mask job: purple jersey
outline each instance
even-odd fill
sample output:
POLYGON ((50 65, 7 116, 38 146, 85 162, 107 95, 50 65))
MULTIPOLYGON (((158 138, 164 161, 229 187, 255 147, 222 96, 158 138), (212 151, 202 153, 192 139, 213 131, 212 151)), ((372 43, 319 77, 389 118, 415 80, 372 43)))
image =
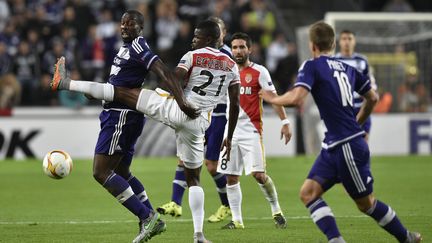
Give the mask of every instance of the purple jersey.
MULTIPOLYGON (((133 88, 137 88, 141 87, 149 71, 152 64, 159 59, 150 49, 145 39, 141 36, 136 38, 130 43, 124 43, 115 57, 112 65, 108 83, 109 83, 115 86, 133 88)), ((118 102, 111 102, 109 103, 105 103, 104 108, 130 108, 118 102)))
POLYGON ((363 75, 354 68, 334 58, 326 56, 321 56, 311 60, 305 61, 300 68, 295 86, 301 86, 310 91, 318 107, 322 119, 327 129, 323 143, 323 148, 330 148, 364 134, 364 132, 357 122, 354 112, 353 92, 355 91, 361 95, 364 94, 372 88, 368 76, 363 75))
MULTIPOLYGON (((358 53, 353 53, 352 57, 347 57, 341 55, 343 54, 339 53, 338 52, 335 56, 337 59, 355 68, 361 73, 370 77, 369 67, 368 62, 366 57, 358 53)), ((354 105, 355 115, 359 112, 363 102, 363 98, 359 95, 355 93, 354 96, 354 105)))

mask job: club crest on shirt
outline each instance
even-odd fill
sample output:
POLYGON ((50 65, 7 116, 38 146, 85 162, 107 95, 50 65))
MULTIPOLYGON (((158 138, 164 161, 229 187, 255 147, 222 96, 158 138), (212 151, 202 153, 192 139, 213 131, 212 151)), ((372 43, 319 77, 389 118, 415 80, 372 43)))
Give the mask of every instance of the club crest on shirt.
POLYGON ((117 55, 119 56, 117 57, 128 60, 130 57, 129 53, 129 49, 127 48, 121 47, 117 55))
POLYGON ((248 83, 250 83, 252 80, 253 79, 252 74, 248 73, 245 75, 245 81, 248 83))

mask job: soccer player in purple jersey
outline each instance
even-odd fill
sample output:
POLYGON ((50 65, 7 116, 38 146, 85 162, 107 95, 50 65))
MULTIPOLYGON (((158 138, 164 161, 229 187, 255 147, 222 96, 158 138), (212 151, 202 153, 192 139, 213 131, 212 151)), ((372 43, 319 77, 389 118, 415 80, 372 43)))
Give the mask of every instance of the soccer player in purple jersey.
MULTIPOLYGON (((178 80, 188 79, 183 95, 180 85, 171 75, 175 75, 167 71, 162 78, 164 83, 174 95, 174 99, 168 92, 160 89, 153 90, 122 87, 109 84, 96 83, 89 81, 71 80, 66 74, 64 57, 60 58, 56 65, 54 76, 51 85, 54 90, 70 90, 79 92, 107 101, 118 101, 132 107, 148 116, 173 128, 176 134, 177 154, 185 166, 185 177, 189 190, 189 204, 192 215, 194 230, 194 243, 210 243, 205 238, 203 232, 204 208, 204 192, 200 185, 200 172, 204 157, 204 134, 210 123, 211 112, 219 101, 222 94, 228 92, 230 100, 230 111, 227 136, 223 142, 226 148, 227 159, 229 159, 232 137, 237 121, 239 109, 239 78, 238 69, 235 65, 234 61, 225 54, 216 49, 220 33, 218 25, 211 21, 204 21, 199 23, 195 30, 192 42, 192 51, 186 53, 180 61, 174 73, 178 80), (217 80, 213 83, 213 78, 217 80)), ((150 222, 144 221, 140 226, 140 231, 134 242, 143 242, 152 237, 157 221, 156 213, 149 216, 150 222)), ((134 26, 132 22, 124 25, 134 26)))
MULTIPOLYGON (((360 54, 355 52, 356 41, 354 32, 347 30, 342 30, 339 35, 339 39, 338 41, 340 49, 340 52, 336 53, 335 57, 341 61, 357 69, 361 74, 369 76, 371 83, 372 89, 377 90, 375 79, 373 75, 371 74, 368 62, 366 57, 360 54)), ((353 103, 354 107, 354 111, 357 116, 363 103, 363 98, 358 93, 354 92, 353 103)), ((370 115, 365 122, 361 126, 365 133, 364 137, 367 142, 368 140, 372 124, 370 115)))
MULTIPOLYGON (((140 233, 133 242, 146 241, 154 235, 161 233, 166 229, 165 223, 159 219, 159 214, 154 211, 149 201, 145 190, 141 182, 131 174, 130 169, 135 144, 142 131, 145 121, 144 115, 122 102, 114 101, 104 103, 103 110, 100 115, 101 128, 96 146, 93 164, 93 174, 95 179, 125 207, 139 218, 140 233)), ((183 93, 180 86, 176 87, 177 82, 173 75, 157 56, 151 51, 144 38, 140 36, 143 29, 144 19, 140 12, 133 10, 128 10, 122 17, 120 26, 121 34, 124 43, 114 59, 108 83, 116 87, 133 88, 140 88, 149 71, 155 72, 166 83, 171 85, 173 93, 178 100, 180 105, 194 112, 184 101, 183 93)), ((71 81, 71 86, 77 85, 71 81)), ((64 58, 59 61, 64 62, 64 58)), ((89 83, 92 85, 97 83, 89 83)))
POLYGON ((310 91, 317 105, 322 119, 327 129, 323 143, 323 147, 300 191, 300 198, 310 212, 312 220, 327 237, 328 241, 334 243, 345 242, 339 231, 333 214, 330 208, 321 196, 336 183, 341 182, 357 206, 359 210, 373 218, 384 229, 391 234, 400 242, 419 242, 423 239, 419 233, 408 231, 402 224, 391 207, 376 199, 373 193, 373 179, 370 169, 370 155, 368 145, 361 136, 365 133, 359 124, 363 124, 370 114, 379 97, 372 88, 368 77, 363 75, 354 68, 330 56, 335 48, 335 36, 333 28, 324 22, 317 22, 310 27, 309 34, 310 41, 309 46, 314 58, 304 62, 300 68, 295 86, 292 90, 279 97, 273 97, 263 91, 262 96, 269 103, 288 106, 299 106, 310 91), (365 101, 356 118, 353 111, 353 91, 363 96, 365 101))
MULTIPOLYGON (((227 102, 226 94, 221 101, 212 112, 211 123, 205 134, 206 151, 205 152, 205 162, 208 172, 212 177, 216 185, 216 189, 219 195, 221 205, 215 213, 208 218, 209 223, 219 222, 231 215, 231 211, 229 205, 226 188, 227 180, 225 175, 216 171, 217 167, 224 134, 225 126, 227 122, 226 116, 227 102)), ((167 214, 176 217, 182 216, 182 201, 185 190, 187 187, 185 179, 183 162, 179 160, 172 185, 172 190, 171 201, 162 205, 156 209, 158 212, 165 215, 167 214)), ((210 17, 209 20, 213 21, 219 25, 221 32, 219 43, 219 50, 232 58, 232 54, 230 48, 223 42, 226 35, 226 29, 224 21, 217 17, 210 17)))

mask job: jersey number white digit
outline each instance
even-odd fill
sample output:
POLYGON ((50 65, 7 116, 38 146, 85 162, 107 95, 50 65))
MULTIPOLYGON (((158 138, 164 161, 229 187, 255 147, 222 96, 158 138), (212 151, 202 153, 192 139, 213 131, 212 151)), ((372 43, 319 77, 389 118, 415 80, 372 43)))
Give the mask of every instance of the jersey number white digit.
POLYGON ((334 70, 334 75, 333 75, 337 80, 341 95, 342 103, 343 107, 344 106, 350 105, 352 108, 353 104, 353 95, 351 89, 351 85, 348 78, 347 74, 343 72, 335 71, 334 70))
MULTIPOLYGON (((211 72, 206 70, 202 70, 200 73, 200 75, 208 76, 208 81, 203 84, 199 86, 194 86, 191 90, 202 96, 206 96, 206 92, 202 90, 210 85, 213 81, 214 76, 211 72)), ((215 96, 219 96, 220 92, 226 77, 226 75, 222 75, 221 77, 220 75, 220 83, 218 87, 218 89, 215 95, 215 96)))

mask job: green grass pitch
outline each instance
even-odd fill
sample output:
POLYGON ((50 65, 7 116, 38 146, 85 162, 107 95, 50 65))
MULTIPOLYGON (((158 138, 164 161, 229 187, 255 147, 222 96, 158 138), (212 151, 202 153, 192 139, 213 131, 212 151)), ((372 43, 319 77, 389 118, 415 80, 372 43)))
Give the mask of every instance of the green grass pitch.
MULTIPOLYGON (((131 242, 138 230, 136 219, 102 188, 92 177, 92 164, 90 160, 74 160, 74 170, 70 176, 62 180, 53 180, 42 173, 41 160, 20 161, 0 161, 0 242, 131 242)), ((242 230, 226 231, 219 229, 227 222, 212 224, 205 222, 204 227, 206 237, 216 243, 221 242, 326 242, 325 238, 310 220, 308 213, 298 198, 298 191, 315 158, 309 157, 296 157, 292 158, 267 158, 268 173, 276 184, 282 209, 288 220, 288 228, 283 230, 274 227, 269 206, 256 183, 249 177, 241 177, 243 197, 243 214, 246 228, 242 230)), ((408 156, 406 157, 376 157, 372 159, 372 171, 375 178, 375 195, 381 200, 389 204, 397 212, 399 217, 408 228, 423 233, 424 242, 432 242, 432 156, 408 156)), ((397 242, 371 219, 360 213, 339 184, 324 196, 336 216, 340 230, 347 242, 397 242)), ((169 201, 176 158, 138 158, 133 161, 132 171, 144 183, 152 204, 156 207, 169 201)), ((154 238, 150 242, 192 242, 193 229, 186 193, 183 202, 183 216, 179 219, 163 216, 167 223, 167 232, 154 238)), ((202 182, 205 192, 205 213, 206 218, 217 209, 219 203, 214 184, 207 172, 202 171, 202 182)))

